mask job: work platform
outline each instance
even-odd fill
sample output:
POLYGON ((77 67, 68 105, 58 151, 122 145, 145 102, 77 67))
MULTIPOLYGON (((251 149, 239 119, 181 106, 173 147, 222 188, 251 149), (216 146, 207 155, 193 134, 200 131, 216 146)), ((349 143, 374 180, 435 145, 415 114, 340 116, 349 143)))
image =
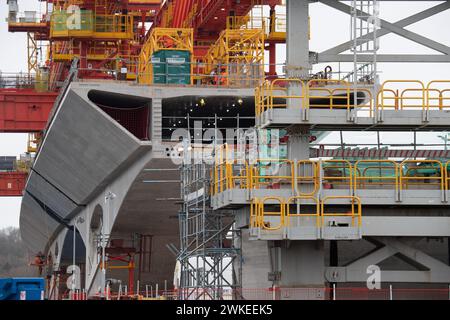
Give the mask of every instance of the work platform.
POLYGON ((419 110, 390 110, 378 111, 376 115, 372 116, 364 115, 365 111, 359 112, 357 110, 333 109, 332 110, 314 109, 302 110, 300 107, 296 109, 273 109, 265 111, 256 119, 257 126, 264 128, 284 128, 290 125, 303 125, 313 130, 322 131, 343 131, 348 130, 352 131, 359 130, 370 131, 368 130, 385 131, 407 131, 411 130, 418 131, 441 130, 447 130, 450 122, 450 109, 444 110, 435 110, 425 111, 419 110))

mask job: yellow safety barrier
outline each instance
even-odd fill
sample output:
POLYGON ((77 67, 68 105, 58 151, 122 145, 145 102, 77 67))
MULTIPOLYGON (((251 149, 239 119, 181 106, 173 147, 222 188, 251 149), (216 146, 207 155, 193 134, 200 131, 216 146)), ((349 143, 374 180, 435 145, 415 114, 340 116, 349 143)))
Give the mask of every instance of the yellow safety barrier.
MULTIPOLYGON (((373 100, 373 95, 371 91, 369 89, 365 88, 357 88, 358 93, 359 92, 364 92, 366 96, 366 97, 362 98, 357 96, 357 100, 358 110, 364 111, 368 111, 369 113, 369 117, 371 117, 374 115, 373 100), (359 100, 363 100, 364 101, 359 101, 359 100), (365 102, 365 104, 362 103, 365 102)), ((342 91, 347 92, 347 88, 337 88, 333 90, 333 93, 336 92, 342 91)), ((349 103, 353 106, 354 104, 354 99, 352 96, 349 103)), ((351 92, 353 93, 355 89, 351 88, 351 92)))
POLYGON ((341 185, 348 185, 349 189, 353 191, 353 187, 352 166, 349 160, 344 160, 334 159, 332 160, 326 160, 322 161, 322 166, 324 174, 323 175, 323 181, 330 183, 332 188, 341 185))
MULTIPOLYGON (((272 81, 267 80, 255 89, 255 111, 257 116, 269 109, 282 108, 287 108, 287 104, 288 99, 299 99, 299 105, 305 108, 338 109, 349 109, 354 107, 354 98, 351 97, 355 89, 347 82, 342 80, 326 79, 314 79, 310 80, 306 83, 298 79, 276 79, 272 81), (301 94, 293 95, 289 95, 288 87, 294 83, 302 87, 301 94)), ((372 94, 370 90, 366 88, 355 88, 359 92, 364 92, 366 96, 363 104, 357 96, 358 109, 364 110, 368 110, 370 118, 375 115, 374 111, 389 109, 398 110, 418 109, 427 110, 431 108, 437 108, 442 111, 445 108, 450 108, 450 88, 437 88, 435 87, 450 84, 450 80, 438 80, 430 81, 426 86, 421 80, 387 80, 382 84, 381 88, 376 95, 376 106, 372 104, 372 94), (400 85, 403 86, 403 89, 395 88, 400 85)))
POLYGON ((341 109, 345 109, 349 110, 352 103, 350 85, 349 83, 343 80, 325 79, 313 79, 308 81, 306 88, 307 88, 306 94, 309 108, 327 108, 331 110, 335 108, 341 109), (343 86, 340 88, 322 88, 327 85, 334 85, 343 86), (338 91, 344 91, 344 94, 337 94, 338 91), (325 95, 316 94, 321 92, 325 92, 325 95), (315 102, 311 101, 315 98, 315 102))
POLYGON ((390 185, 394 186, 394 187, 397 192, 398 188, 399 166, 395 161, 389 160, 360 160, 355 163, 354 168, 354 185, 355 191, 359 188, 364 189, 368 186, 372 186, 376 185, 381 186, 390 185), (362 164, 376 164, 369 166, 363 168, 362 174, 359 166, 362 164), (373 171, 380 173, 374 176, 373 171), (389 175, 392 170, 393 174, 389 175))
POLYGON ((351 225, 360 227, 362 223, 362 204, 360 198, 355 196, 329 196, 320 201, 315 196, 294 196, 287 199, 287 201, 280 197, 272 196, 261 198, 253 198, 250 207, 250 228, 260 228, 273 231, 278 230, 283 227, 287 227, 291 226, 291 218, 296 217, 316 217, 316 227, 324 227, 325 217, 351 217, 352 221, 351 225), (326 212, 325 207, 330 201, 335 199, 349 200, 351 207, 348 212, 326 212), (290 208, 297 205, 306 206, 311 206, 314 208, 309 212, 302 212, 302 209, 295 209, 295 212, 290 208), (267 221, 266 217, 279 217, 279 222, 272 226, 273 221, 267 221), (312 203, 303 204, 299 203, 303 200, 312 200, 312 203))
POLYGON ((285 225, 285 209, 282 198, 273 196, 268 197, 264 197, 259 204, 260 227, 261 227, 265 230, 269 230, 273 231, 279 229, 285 225), (279 216, 280 221, 274 228, 269 221, 265 221, 266 216, 279 216), (276 211, 266 211, 266 203, 269 201, 275 201, 277 204, 271 204, 272 206, 279 207, 279 210, 271 209, 276 211))
POLYGON ((350 161, 343 159, 322 160, 322 167, 319 161, 305 160, 294 161, 286 159, 258 159, 252 164, 238 160, 231 160, 228 154, 232 152, 228 146, 224 146, 216 151, 215 158, 215 164, 211 171, 211 180, 210 193, 214 195, 230 189, 285 189, 287 185, 295 195, 302 196, 312 196, 316 194, 322 184, 325 189, 348 189, 352 191, 375 188, 380 189, 395 189, 395 191, 409 189, 414 186, 419 189, 431 189, 450 190, 450 161, 443 163, 437 160, 406 160, 400 163, 392 160, 358 160, 353 165, 350 161), (306 185, 311 185, 309 189, 301 188, 306 185), (324 174, 320 176, 321 166, 324 174))
POLYGON ((427 94, 426 98, 427 102, 426 107, 428 111, 431 107, 438 107, 440 111, 441 110, 445 108, 450 108, 450 88, 447 88, 440 90, 437 88, 432 88, 432 86, 440 84, 446 84, 450 87, 450 80, 433 80, 428 83, 427 88, 427 94), (430 96, 431 91, 432 92, 436 92, 436 91, 439 93, 437 97, 435 95, 434 97, 430 96), (437 106, 436 104, 435 102, 437 102, 437 106))
POLYGON ((255 228, 260 227, 259 205, 259 199, 257 198, 253 198, 250 205, 250 226, 251 228, 255 228))
POLYGON ((56 11, 52 13, 50 23, 50 38, 56 38, 79 37, 87 37, 97 39, 109 39, 113 40, 122 39, 134 40, 133 17, 129 15, 99 15, 89 10, 81 10, 80 15, 79 24, 77 25, 72 21, 69 20, 73 14, 66 11, 56 11))
POLYGON ((262 186, 266 186, 268 188, 277 188, 277 184, 279 186, 284 183, 290 184, 292 190, 294 187, 294 164, 292 160, 276 159, 257 159, 256 162, 249 167, 249 179, 248 186, 253 189, 258 189, 262 186), (273 172, 274 167, 277 171, 289 169, 288 174, 277 174, 273 172), (266 175, 266 170, 268 171, 266 175))
POLYGON ((322 220, 321 222, 323 227, 324 223, 325 217, 329 217, 333 216, 334 217, 347 216, 352 218, 352 226, 355 226, 355 218, 357 218, 357 226, 360 227, 362 223, 362 206, 360 198, 355 196, 328 196, 322 199, 321 206, 321 214, 322 220), (327 201, 332 199, 347 199, 351 201, 351 212, 325 212, 325 205, 327 201), (356 205, 356 210, 354 209, 356 205))
MULTIPOLYGON (((407 108, 419 108, 423 109, 424 105, 419 102, 420 103, 416 105, 412 105, 404 102, 408 102, 408 99, 414 99, 414 94, 412 97, 407 95, 412 92, 419 92, 419 95, 423 93, 423 89, 405 89, 401 92, 400 101, 400 110, 403 110, 407 108)), ((434 89, 426 89, 427 99, 426 101, 432 101, 436 99, 439 100, 440 92, 440 90, 434 89), (432 92, 437 93, 438 98, 436 98, 432 96, 430 98, 430 93, 434 93, 432 92)), ((429 106, 427 102, 425 105, 429 106)))
POLYGON ((309 160, 301 160, 297 162, 297 191, 300 196, 312 196, 318 191, 319 187, 319 167, 318 162, 309 160), (310 185, 312 183, 313 185, 313 190, 309 192, 303 192, 299 190, 302 184, 310 185), (309 165, 309 169, 307 168, 309 165))
POLYGON ((316 197, 307 195, 308 196, 294 196, 289 198, 286 203, 286 208, 285 210, 287 219, 286 220, 286 225, 290 227, 290 221, 291 217, 303 217, 307 216, 312 217, 316 217, 316 226, 319 227, 321 222, 320 219, 320 203, 318 199, 316 197), (308 199, 314 201, 315 205, 315 212, 311 213, 305 213, 300 210, 297 209, 296 213, 291 213, 291 205, 299 205, 298 201, 304 200, 308 200, 308 199))
POLYGON ((288 101, 298 103, 299 109, 305 101, 305 83, 299 79, 291 79, 276 79, 272 81, 265 81, 255 90, 255 109, 256 115, 259 115, 267 110, 277 108, 287 108, 288 104, 288 101), (295 86, 299 87, 299 94, 295 94, 290 93, 290 88, 295 93, 295 86))
POLYGON ((445 188, 446 190, 450 190, 450 160, 445 163, 445 188))
POLYGON ((445 187, 445 177, 443 165, 440 161, 436 160, 404 160, 400 165, 400 176, 399 180, 400 188, 400 192, 404 189, 408 189, 410 185, 423 186, 437 186, 443 191, 445 187), (421 166, 418 164, 431 164, 429 165, 421 166))

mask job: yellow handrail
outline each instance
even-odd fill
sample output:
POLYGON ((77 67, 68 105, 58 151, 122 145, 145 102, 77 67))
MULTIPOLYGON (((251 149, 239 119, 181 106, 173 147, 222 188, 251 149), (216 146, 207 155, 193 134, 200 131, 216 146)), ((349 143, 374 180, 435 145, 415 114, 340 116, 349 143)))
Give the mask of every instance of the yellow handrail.
POLYGON ((339 180, 343 181, 343 184, 348 184, 350 190, 353 190, 352 166, 349 160, 331 159, 333 160, 323 160, 322 162, 322 166, 324 173, 323 180, 333 181, 335 180, 339 180), (327 176, 326 173, 326 169, 330 169, 328 168, 339 168, 344 169, 342 172, 343 175, 339 177, 333 176, 327 176), (343 165, 337 166, 327 166, 328 163, 340 163, 343 165), (349 174, 347 177, 346 173, 346 170, 348 170, 349 174))
POLYGON ((425 109, 426 101, 425 86, 423 82, 419 80, 386 80, 382 85, 379 91, 377 98, 377 103, 376 108, 383 110, 387 107, 394 107, 397 111, 400 104, 403 108, 403 100, 409 100, 410 98, 405 97, 403 98, 401 94, 397 91, 393 91, 392 89, 386 88, 387 85, 393 83, 400 84, 398 83, 415 84, 420 88, 411 88, 412 89, 418 89, 418 91, 422 92, 422 95, 418 97, 414 97, 415 100, 419 99, 423 102, 421 104, 425 109), (395 93, 393 97, 386 97, 385 94, 387 92, 395 93), (386 101, 394 100, 394 106, 388 104, 386 101))
MULTIPOLYGON (((430 107, 430 100, 436 100, 436 98, 430 98, 429 92, 433 90, 437 90, 439 89, 434 89, 430 87, 434 84, 442 83, 449 84, 450 86, 450 80, 434 80, 429 82, 426 88, 427 88, 427 96, 426 94, 427 103, 426 110, 428 111, 430 107)), ((450 101, 450 97, 444 97, 444 93, 446 92, 450 92, 450 88, 445 88, 447 89, 439 90, 440 92, 438 99, 439 106, 439 110, 441 110, 445 107, 450 107, 450 105, 448 106, 444 106, 445 99, 450 101)))
POLYGON ((415 185, 422 185, 426 184, 429 185, 431 184, 424 181, 429 180, 438 180, 434 185, 439 185, 441 190, 444 190, 444 173, 443 166, 441 162, 437 160, 404 160, 400 165, 400 176, 399 181, 400 187, 400 191, 402 191, 404 186, 407 188, 409 184, 408 181, 411 180, 423 180, 423 182, 416 182, 415 185), (415 176, 406 176, 412 169, 418 170, 431 169, 436 170, 437 173, 439 173, 439 176, 432 176, 427 177, 414 175, 415 176), (426 163, 435 164, 438 166, 429 166, 423 167, 417 166, 411 167, 407 167, 407 164, 418 164, 421 163, 426 163), (402 172, 404 168, 406 168, 406 172, 402 172))
POLYGON ((260 203, 259 202, 260 215, 261 219, 260 224, 264 230, 269 230, 273 231, 279 229, 285 225, 284 218, 285 216, 283 200, 281 197, 270 196, 268 197, 264 197, 260 203), (274 201, 278 203, 279 203, 280 210, 278 211, 265 211, 265 206, 267 201, 269 201, 270 200, 274 201), (280 223, 274 227, 271 226, 269 222, 264 221, 264 216, 279 216, 280 218, 280 223))
POLYGON ((315 108, 321 108, 325 107, 330 109, 337 108, 350 110, 350 102, 351 98, 350 83, 344 80, 332 79, 312 79, 307 82, 306 89, 307 87, 306 95, 308 99, 308 108, 314 107, 315 108), (311 98, 321 99, 329 99, 330 103, 326 105, 320 104, 311 104, 311 98), (331 89, 315 87, 314 84, 321 86, 332 84, 335 85, 341 85, 345 88, 335 88, 331 89), (310 93, 314 91, 324 91, 329 93, 329 96, 313 95, 310 93), (337 96, 333 94, 337 91, 345 91, 345 96, 337 96), (345 98, 346 102, 344 105, 340 104, 335 105, 334 102, 336 100, 344 100, 345 98))
POLYGON ((450 190, 450 160, 448 160, 445 164, 445 190, 450 190))
POLYGON ((254 164, 251 165, 249 170, 251 171, 250 181, 248 185, 256 189, 262 184, 268 184, 273 183, 277 180, 281 181, 288 180, 291 186, 292 191, 294 188, 294 174, 293 176, 294 168, 294 163, 292 160, 280 159, 257 159, 254 164), (274 174, 266 175, 257 172, 258 168, 271 167, 274 163, 278 163, 282 167, 284 163, 290 170, 290 175, 280 175, 274 174))
POLYGON ((328 196, 324 198, 323 199, 321 203, 321 207, 322 227, 324 224, 324 220, 326 216, 348 216, 352 217, 352 226, 354 226, 354 220, 356 216, 358 220, 358 227, 361 227, 362 221, 361 217, 362 215, 362 209, 361 200, 359 197, 355 196, 328 196), (325 212, 325 206, 326 202, 331 199, 347 199, 351 200, 351 212, 345 213, 335 212, 329 213, 331 212, 325 212), (355 211, 355 201, 357 205, 357 211, 355 211))
MULTIPOLYGON (((299 183, 306 182, 313 182, 314 186, 314 190, 308 193, 303 193, 299 191, 297 192, 301 196, 311 196, 315 194, 318 190, 319 188, 319 168, 318 163, 317 161, 305 160, 301 160, 297 161, 297 186, 299 183), (302 166, 308 166, 306 165, 311 165, 312 175, 299 175, 302 171, 302 166)), ((306 168, 304 170, 306 173, 306 168)))
POLYGON ((289 198, 286 202, 286 208, 285 213, 286 211, 287 221, 286 226, 290 227, 290 217, 297 216, 297 217, 308 216, 316 217, 316 226, 320 228, 320 203, 318 199, 316 197, 308 195, 304 195, 302 196, 294 196, 289 198), (307 200, 305 199, 309 199, 314 201, 316 205, 316 212, 314 213, 291 213, 290 211, 290 207, 291 203, 296 204, 297 200, 307 200))
POLYGON ((391 160, 360 160, 355 162, 354 169, 354 187, 355 191, 357 190, 359 181, 369 181, 371 184, 370 180, 379 180, 383 184, 381 181, 389 181, 393 180, 393 184, 395 185, 395 190, 398 191, 398 178, 399 166, 395 161, 391 160), (367 167, 363 170, 363 174, 361 175, 358 165, 362 163, 372 163, 379 164, 379 166, 373 166, 367 167), (366 176, 366 173, 369 168, 371 169, 375 168, 380 170, 380 176, 366 176), (391 170, 394 169, 394 177, 390 176, 386 177, 381 175, 381 170, 391 170), (386 164, 390 164, 390 166, 383 166, 382 163, 386 164))

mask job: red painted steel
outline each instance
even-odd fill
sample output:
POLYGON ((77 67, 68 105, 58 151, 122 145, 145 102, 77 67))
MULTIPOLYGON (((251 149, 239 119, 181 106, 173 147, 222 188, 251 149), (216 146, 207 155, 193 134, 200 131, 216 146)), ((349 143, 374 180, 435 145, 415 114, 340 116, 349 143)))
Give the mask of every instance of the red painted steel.
POLYGON ((22 191, 25 187, 26 180, 28 174, 25 172, 0 172, 0 197, 22 196, 22 191))
POLYGON ((45 127, 48 119, 49 114, 57 97, 57 93, 53 92, 37 92, 32 89, 0 89, 0 132, 6 132, 25 133, 42 131, 45 127))

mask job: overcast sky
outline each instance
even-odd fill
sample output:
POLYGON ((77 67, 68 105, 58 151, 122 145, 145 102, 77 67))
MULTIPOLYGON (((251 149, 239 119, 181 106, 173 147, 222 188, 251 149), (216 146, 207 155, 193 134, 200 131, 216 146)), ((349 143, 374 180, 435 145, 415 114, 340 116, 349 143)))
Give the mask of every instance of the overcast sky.
MULTIPOLYGON (((310 50, 319 52, 349 40, 350 16, 318 3, 310 4, 311 30, 310 50)), ((2 0, 0 6, 0 37, 1 41, 0 58, 0 70, 4 72, 11 72, 26 71, 26 61, 27 57, 26 44, 26 35, 18 33, 14 34, 7 32, 7 25, 5 21, 7 14, 6 0, 2 0)), ((425 82, 435 79, 450 79, 450 64, 383 64, 378 64, 381 80, 392 79, 419 79, 425 82)), ((420 34, 450 46, 450 9, 428 19, 410 26, 406 29, 420 34)), ((382 19, 392 22, 396 21, 435 5, 440 2, 422 2, 415 1, 407 3, 389 2, 381 2, 380 10, 382 19)), ((435 53, 431 50, 423 47, 398 36, 390 34, 380 38, 380 53, 397 53, 416 54, 435 53)), ((19 225, 20 198, 0 198, 0 228, 19 225)), ((26 151, 26 134, 0 134, 0 156, 16 156, 26 151)), ((368 133, 355 135, 350 133, 345 133, 346 143, 361 143, 362 136, 365 143, 376 143, 376 134, 368 133)), ((411 142, 412 135, 408 133, 395 135, 391 134, 382 134, 382 140, 387 143, 401 141, 405 143, 411 142)), ((20 11, 40 11, 43 4, 36 0, 19 0, 20 11)), ((424 143, 439 143, 440 141, 434 133, 420 135, 418 141, 424 143)), ((282 61, 284 56, 283 48, 279 45, 278 54, 282 61)), ((331 135, 323 142, 334 142, 335 136, 331 135)), ((341 69, 350 71, 352 67, 348 65, 342 65, 341 69)), ((323 70, 324 65, 315 66, 315 71, 323 70)), ((333 69, 338 70, 337 65, 333 65, 333 69)))

